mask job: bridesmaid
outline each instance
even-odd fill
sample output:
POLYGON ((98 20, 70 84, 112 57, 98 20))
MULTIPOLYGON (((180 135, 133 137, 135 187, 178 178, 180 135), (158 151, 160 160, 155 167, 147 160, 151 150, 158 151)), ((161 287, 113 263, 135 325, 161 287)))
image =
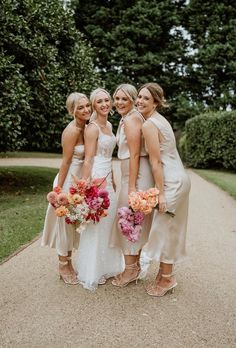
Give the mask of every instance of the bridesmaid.
MULTIPOLYGON (((88 121, 91 115, 91 107, 88 98, 83 94, 75 92, 69 95, 66 102, 66 106, 69 114, 73 116, 73 120, 66 127, 63 132, 61 141, 63 152, 62 161, 59 172, 54 180, 53 187, 57 186, 61 187, 63 192, 68 192, 73 180, 72 175, 81 176, 81 172, 84 156, 84 132, 86 121, 88 121)), ((54 209, 49 203, 46 214, 41 245, 44 246, 48 246, 56 249, 59 260, 59 273, 60 277, 65 283, 74 285, 78 283, 77 277, 71 262, 72 248, 78 248, 79 240, 79 235, 75 230, 75 225, 68 225, 62 217, 56 217, 54 209)))
MULTIPOLYGON (((116 109, 121 116, 121 118, 117 133, 118 157, 121 161, 121 189, 118 200, 118 208, 124 206, 128 206, 128 194, 137 190, 145 190, 154 185, 154 183, 150 167, 147 153, 144 147, 141 130, 144 120, 143 116, 135 109, 135 103, 137 96, 137 91, 135 87, 129 84, 121 84, 115 91, 113 96, 116 109)), ((121 233, 117 225, 117 218, 113 227, 110 247, 119 246, 123 252, 125 259, 125 270, 112 281, 113 286, 123 287, 138 279, 140 273, 139 256, 142 246, 146 243, 151 225, 151 214, 144 219, 140 240, 134 243, 127 240, 121 233)))
POLYGON ((177 150, 174 133, 169 123, 158 111, 159 109, 167 106, 162 89, 157 83, 147 83, 140 88, 138 93, 137 104, 138 109, 146 119, 142 129, 148 152, 151 166, 156 186, 160 190, 159 199, 159 211, 155 211, 148 241, 142 250, 140 261, 142 269, 146 272, 151 260, 160 262, 159 272, 154 282, 146 288, 148 295, 159 297, 165 295, 168 291, 172 291, 177 285, 173 272, 173 265, 185 257, 185 244, 188 209, 188 202, 190 187, 190 181, 188 176, 185 171, 177 150), (167 210, 175 214, 173 218, 168 214, 164 214, 167 210))

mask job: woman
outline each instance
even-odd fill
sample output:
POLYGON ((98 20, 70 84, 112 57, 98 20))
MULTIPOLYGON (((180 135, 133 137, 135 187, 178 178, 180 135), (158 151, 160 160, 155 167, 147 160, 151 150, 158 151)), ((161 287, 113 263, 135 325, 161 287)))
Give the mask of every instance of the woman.
MULTIPOLYGON (((53 187, 57 186, 61 187, 63 192, 68 192, 73 180, 72 175, 81 176, 81 172, 84 155, 84 132, 86 121, 88 121, 91 115, 91 107, 88 98, 83 94, 75 92, 69 95, 66 102, 68 112, 74 119, 67 125, 62 134, 62 138, 61 142, 63 151, 62 158, 62 162, 58 173, 53 183, 53 187)), ((77 277, 72 265, 71 260, 72 249, 78 247, 79 241, 79 235, 75 230, 75 225, 68 225, 63 217, 56 217, 54 208, 49 203, 46 215, 42 239, 42 246, 48 246, 56 249, 59 259, 59 271, 60 277, 65 283, 74 285, 78 283, 77 277)))
MULTIPOLYGON (((152 174, 149 164, 147 152, 144 147, 141 130, 144 120, 141 114, 135 108, 135 103, 137 96, 137 91, 134 86, 127 84, 122 84, 114 91, 114 103, 117 111, 121 116, 119 127, 117 133, 118 157, 121 161, 121 189, 118 200, 118 208, 124 206, 128 206, 128 194, 137 190, 145 190, 154 185, 152 174)), ((117 220, 114 226, 110 245, 119 247, 123 252, 125 259, 125 270, 112 281, 113 286, 123 287, 138 279, 140 273, 139 258, 140 251, 142 247, 146 242, 148 237, 148 233, 151 225, 151 214, 146 216, 142 226, 142 230, 140 240, 136 242, 130 242, 122 235, 117 225, 117 220)))
POLYGON ((162 89, 157 83, 147 83, 140 88, 138 93, 137 104, 138 109, 146 119, 142 129, 148 152, 151 166, 156 186, 159 190, 159 211, 155 211, 148 241, 142 250, 141 257, 141 265, 145 273, 151 260, 155 260, 160 262, 160 267, 155 282, 147 287, 147 293, 152 296, 162 296, 177 286, 176 280, 173 274, 173 264, 182 259, 185 255, 185 243, 188 208, 188 200, 190 188, 190 181, 188 176, 185 171, 177 150, 173 131, 169 123, 158 111, 159 109, 167 106, 162 89), (174 217, 166 213, 168 211, 174 213, 174 217))
POLYGON ((81 235, 79 249, 76 258, 76 268, 78 272, 79 281, 85 289, 95 290, 99 284, 104 284, 108 278, 113 276, 121 272, 123 268, 123 258, 122 254, 118 248, 109 248, 109 239, 116 212, 117 203, 113 186, 112 171, 112 154, 116 143, 116 139, 112 132, 112 125, 108 120, 108 116, 112 106, 111 98, 108 92, 102 88, 98 88, 92 92, 90 98, 93 110, 94 111, 91 117, 90 122, 86 129, 85 136, 85 158, 82 171, 82 175, 83 179, 99 178, 106 177, 107 184, 106 189, 109 191, 110 205, 108 212, 108 216, 102 218, 98 224, 89 223, 81 235))

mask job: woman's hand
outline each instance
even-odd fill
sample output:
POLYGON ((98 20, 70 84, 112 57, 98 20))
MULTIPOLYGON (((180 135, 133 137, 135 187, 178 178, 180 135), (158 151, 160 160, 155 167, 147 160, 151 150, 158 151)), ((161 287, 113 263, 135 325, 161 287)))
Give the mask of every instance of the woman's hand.
POLYGON ((158 209, 160 213, 165 213, 167 210, 167 206, 166 199, 164 195, 165 194, 159 194, 158 199, 158 209))

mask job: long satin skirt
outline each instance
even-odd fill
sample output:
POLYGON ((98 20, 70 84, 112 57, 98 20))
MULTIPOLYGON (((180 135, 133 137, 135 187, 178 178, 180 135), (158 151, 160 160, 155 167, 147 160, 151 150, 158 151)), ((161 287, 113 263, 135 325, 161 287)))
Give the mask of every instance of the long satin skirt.
MULTIPOLYGON (((116 218, 113 227, 110 244, 111 247, 119 247, 122 251, 124 255, 138 255, 143 245, 147 242, 151 226, 152 218, 152 214, 150 214, 145 216, 145 219, 142 225, 142 230, 140 239, 136 242, 131 242, 126 239, 121 233, 117 224, 117 216, 116 218)), ((137 182, 137 190, 146 190, 154 186, 154 182, 149 162, 148 157, 140 157, 140 164, 138 177, 137 182)), ((118 208, 125 206, 128 206, 128 192, 129 170, 129 159, 124 159, 126 160, 121 160, 121 188, 118 199, 118 208)))

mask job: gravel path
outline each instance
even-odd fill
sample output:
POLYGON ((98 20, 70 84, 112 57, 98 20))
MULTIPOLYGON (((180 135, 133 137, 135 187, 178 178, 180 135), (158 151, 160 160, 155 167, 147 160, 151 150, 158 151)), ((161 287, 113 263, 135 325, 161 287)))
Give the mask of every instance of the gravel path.
MULTIPOLYGON (((54 251, 40 246, 40 239, 34 242, 21 252, 0 266, 0 347, 58 348, 71 347, 84 348, 95 347, 116 348, 137 347, 184 348, 219 347, 232 348, 236 346, 236 201, 215 186, 205 181, 193 172, 189 171, 192 184, 187 244, 188 248, 188 258, 184 263, 176 267, 178 286, 174 294, 159 298, 152 298, 145 294, 144 283, 132 284, 122 289, 114 288, 110 281, 95 292, 90 292, 79 286, 69 286, 61 282, 56 273, 57 258, 54 251)), ((44 159, 19 159, 18 165, 36 165, 59 166, 60 160, 49 159, 47 163, 44 159)), ((0 159, 0 165, 17 165, 14 159, 0 159)), ((118 162, 114 161, 117 179, 119 175, 118 162)), ((154 264, 150 273, 150 280, 154 275, 154 264)))

